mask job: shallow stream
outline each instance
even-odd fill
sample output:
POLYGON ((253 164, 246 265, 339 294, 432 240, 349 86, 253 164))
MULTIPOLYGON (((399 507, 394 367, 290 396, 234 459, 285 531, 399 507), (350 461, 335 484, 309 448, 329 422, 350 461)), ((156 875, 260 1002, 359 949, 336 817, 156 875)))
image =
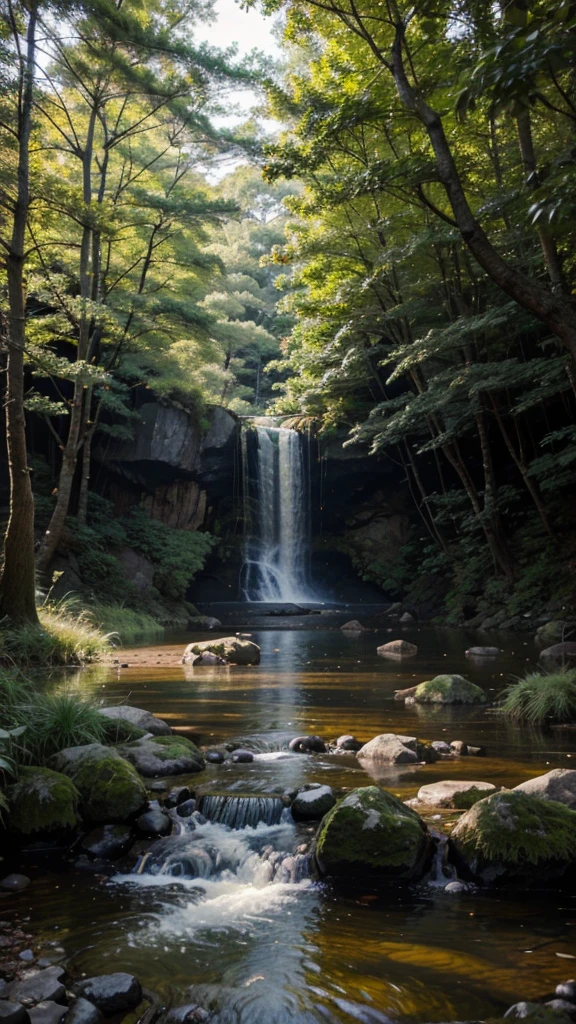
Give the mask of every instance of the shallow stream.
MULTIPOLYGON (((19 908, 46 947, 64 950, 72 974, 126 970, 134 973, 168 1005, 196 1001, 211 1011, 214 1024, 257 1024, 477 1020, 499 1015, 518 998, 543 998, 576 970, 576 894, 481 892, 451 895, 434 885, 359 890, 345 896, 302 876, 298 847, 310 838, 310 827, 293 825, 288 814, 275 814, 273 823, 233 830, 212 821, 178 840, 186 854, 176 862, 160 858, 137 875, 119 875, 111 879, 83 873, 30 870, 34 884, 18 897, 19 908)), ((536 663, 537 651, 528 637, 413 629, 402 634, 419 645, 418 657, 399 663, 378 658, 375 647, 391 638, 387 632, 347 636, 336 630, 313 629, 296 631, 268 630, 252 634, 263 651, 259 667, 167 667, 162 661, 171 645, 180 652, 189 636, 147 651, 152 667, 97 667, 67 678, 65 685, 101 694, 107 704, 123 700, 154 712, 204 746, 235 741, 257 753, 253 763, 212 766, 189 781, 201 793, 280 794, 309 782, 325 782, 341 790, 377 781, 404 799, 414 796, 421 785, 445 778, 476 779, 510 787, 555 767, 570 767, 576 755, 576 734, 567 729, 544 733, 506 725, 490 708, 407 707, 393 699, 393 692, 443 671, 462 672, 495 696, 506 682, 536 663), (461 758, 423 766, 381 767, 371 777, 353 755, 288 755, 287 742, 296 735, 313 732, 329 740, 348 732, 363 741, 388 730, 427 739, 463 740, 487 748, 484 758, 461 758), (469 661, 463 652, 473 643, 498 645, 506 651, 497 660, 469 661)), ((431 812, 430 825, 443 825, 431 812)), ((119 658, 131 665, 129 650, 119 658)), ((61 676, 49 685, 64 685, 61 676)))

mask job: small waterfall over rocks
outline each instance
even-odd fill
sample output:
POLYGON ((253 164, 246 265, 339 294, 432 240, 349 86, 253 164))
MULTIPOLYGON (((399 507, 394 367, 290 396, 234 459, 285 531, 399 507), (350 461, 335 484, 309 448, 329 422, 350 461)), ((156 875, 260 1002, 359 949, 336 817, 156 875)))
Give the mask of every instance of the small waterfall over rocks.
POLYGON ((264 419, 244 429, 242 441, 245 534, 244 595, 247 601, 301 603, 316 600, 309 579, 310 534, 310 496, 303 448, 306 439, 296 430, 272 424, 270 420, 264 419), (248 443, 253 436, 255 444, 248 443))
POLYGON ((261 823, 269 826, 292 820, 291 814, 281 798, 272 796, 240 796, 227 794, 223 795, 211 794, 202 796, 199 803, 199 808, 201 812, 209 821, 226 825, 230 828, 238 830, 250 827, 254 828, 261 823))

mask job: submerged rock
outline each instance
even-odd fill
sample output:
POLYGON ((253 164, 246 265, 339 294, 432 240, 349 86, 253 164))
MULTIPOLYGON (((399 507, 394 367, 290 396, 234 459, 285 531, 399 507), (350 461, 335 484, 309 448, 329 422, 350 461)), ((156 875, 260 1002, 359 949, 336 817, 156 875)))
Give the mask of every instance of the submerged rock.
POLYGON ((431 746, 439 755, 444 756, 451 756, 453 752, 449 744, 445 741, 432 741, 431 746))
POLYGON ((204 757, 206 762, 212 764, 220 764, 224 763, 225 759, 225 755, 220 751, 214 750, 204 751, 204 757))
POLYGON ((291 811, 294 818, 301 821, 321 819, 335 805, 336 801, 332 787, 315 783, 302 787, 297 793, 291 805, 291 811))
POLYGON ((119 857, 127 851, 133 840, 133 834, 131 828, 121 824, 107 824, 91 831, 91 832, 83 838, 81 845, 84 850, 96 858, 113 859, 119 857))
POLYGON ((570 769, 555 769, 543 775, 529 780, 513 788, 515 792, 522 792, 543 799, 556 801, 576 810, 576 770, 570 769))
POLYGON ((576 664, 576 641, 567 641, 550 646, 540 652, 540 659, 542 659, 572 665, 576 664))
POLYGON ((58 831, 67 828, 74 828, 80 821, 77 811, 80 795, 75 785, 66 775, 46 767, 20 767, 18 781, 10 790, 10 809, 8 824, 10 830, 24 834, 58 831))
POLYGON ((321 874, 338 876, 351 882, 364 880, 367 874, 406 880, 420 879, 426 869, 431 849, 431 840, 424 824, 418 815, 391 794, 374 785, 354 790, 338 802, 323 819, 317 836, 316 858, 321 874))
POLYGON ((30 883, 30 877, 17 873, 11 873, 0 880, 0 889, 9 892, 19 892, 26 888, 30 883))
POLYGON ((171 735, 171 728, 165 721, 155 716, 146 710, 126 705, 119 705, 119 706, 104 708, 100 709, 100 714, 111 720, 125 721, 147 733, 154 735, 171 735))
POLYGON ((156 737, 136 741, 121 748, 121 753, 137 770, 144 777, 168 776, 202 771, 205 766, 204 759, 199 749, 189 740, 183 737, 173 736, 169 737, 156 737))
POLYGON ((135 816, 147 803, 147 794, 144 784, 132 765, 113 749, 95 743, 83 746, 67 748, 55 756, 54 761, 72 780, 80 793, 83 817, 90 821, 106 823, 123 821, 135 816))
POLYGON ((157 806, 152 806, 137 818, 136 822, 136 826, 139 832, 144 836, 148 837, 165 836, 171 831, 171 821, 168 815, 157 806))
POLYGON ((500 648, 487 646, 486 647, 480 646, 472 647, 466 650, 465 654, 469 657, 495 657, 502 653, 500 648))
POLYGON ((186 648, 182 659, 184 663, 189 662, 193 664, 207 651, 229 663, 243 665, 254 665, 260 663, 260 647, 251 641, 235 637, 227 637, 225 638, 205 641, 189 644, 186 648))
POLYGON ((123 971, 109 974, 88 978, 74 984, 73 991, 76 995, 81 996, 93 1004, 106 1016, 112 1016, 135 1009, 142 1000, 142 986, 136 977, 123 971))
POLYGON ((485 883, 507 881, 529 884, 532 880, 541 883, 560 879, 568 869, 576 864, 576 812, 556 802, 543 800, 519 791, 506 791, 496 793, 478 802, 462 816, 451 833, 450 842, 458 863, 464 866, 473 877, 485 883))
POLYGON ((337 738, 336 743, 337 750, 356 752, 362 748, 363 744, 350 734, 346 734, 337 738))
POLYGON ((457 809, 468 809, 480 800, 492 793, 496 792, 496 787, 492 784, 485 782, 454 780, 446 780, 424 785, 418 792, 417 797, 419 801, 439 807, 449 807, 457 809))
POLYGON ((366 626, 365 628, 358 620, 351 620, 340 627, 341 631, 355 633, 353 632, 359 633, 369 631, 366 626))
POLYGON ((61 979, 64 974, 64 968, 53 966, 43 970, 32 970, 25 972, 22 978, 9 986, 9 998, 15 1001, 20 1001, 30 1005, 34 1005, 46 1001, 60 1002, 65 999, 66 991, 61 979))
POLYGON ((252 751, 247 750, 243 749, 236 749, 232 754, 231 761, 234 763, 252 763, 254 759, 254 755, 252 751))
POLYGON ((390 657, 395 659, 415 656, 418 652, 417 646, 403 639, 397 639, 380 646, 377 649, 377 654, 384 657, 390 657))
POLYGON ((422 683, 417 686, 413 700, 417 703, 464 704, 481 704, 486 702, 486 695, 480 687, 459 675, 451 674, 442 674, 422 683))

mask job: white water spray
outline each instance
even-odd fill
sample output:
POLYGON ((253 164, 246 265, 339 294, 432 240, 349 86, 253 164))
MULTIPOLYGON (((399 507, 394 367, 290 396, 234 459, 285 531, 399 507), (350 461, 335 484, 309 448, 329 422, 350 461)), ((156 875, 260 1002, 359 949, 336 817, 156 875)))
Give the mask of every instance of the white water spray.
MULTIPOLYGON (((246 524, 244 595, 248 601, 302 603, 316 600, 309 581, 309 496, 306 479, 301 436, 297 431, 289 428, 258 425, 253 428, 256 434, 256 512, 246 524)), ((244 470, 245 487, 248 487, 248 473, 244 470)), ((247 446, 243 445, 243 456, 247 459, 247 446)))

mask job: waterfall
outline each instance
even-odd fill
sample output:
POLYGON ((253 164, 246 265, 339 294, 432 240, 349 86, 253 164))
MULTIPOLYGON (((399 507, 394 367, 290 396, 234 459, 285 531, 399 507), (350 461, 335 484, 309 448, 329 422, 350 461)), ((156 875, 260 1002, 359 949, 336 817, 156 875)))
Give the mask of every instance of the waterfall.
POLYGON ((291 820, 291 814, 279 797, 261 796, 210 795, 202 796, 199 806, 200 811, 209 821, 223 824, 233 829, 242 829, 248 827, 255 827, 261 823, 268 825, 277 825, 283 820, 291 820))
POLYGON ((289 428, 258 424, 249 429, 255 436, 254 471, 252 479, 248 470, 250 449, 245 434, 242 448, 245 507, 255 505, 254 514, 245 515, 245 541, 244 596, 249 601, 300 603, 315 600, 309 580, 310 524, 310 499, 302 447, 304 441, 298 431, 289 428), (246 501, 247 493, 253 494, 254 502, 246 501))

